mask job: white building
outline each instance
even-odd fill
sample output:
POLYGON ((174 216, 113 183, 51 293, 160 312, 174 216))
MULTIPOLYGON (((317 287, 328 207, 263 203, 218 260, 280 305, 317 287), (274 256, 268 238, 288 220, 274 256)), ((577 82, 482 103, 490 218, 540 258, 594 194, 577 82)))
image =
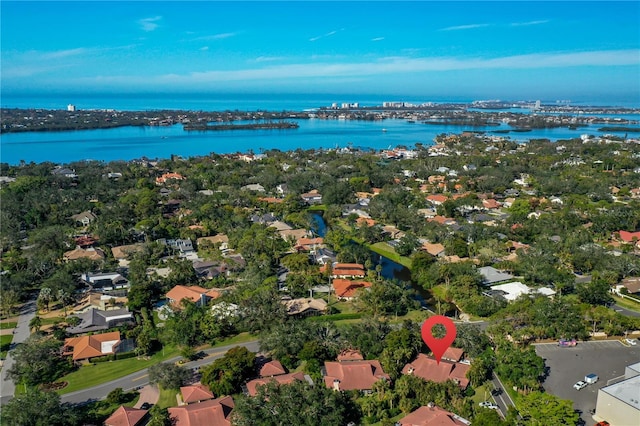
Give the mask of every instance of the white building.
POLYGON ((618 426, 635 425, 640 424, 640 362, 626 367, 623 381, 599 389, 597 398, 596 411, 593 417, 595 421, 607 421, 612 426, 618 426))
POLYGON ((72 104, 68 104, 67 107, 67 111, 71 112, 75 112, 76 110, 76 106, 72 104))

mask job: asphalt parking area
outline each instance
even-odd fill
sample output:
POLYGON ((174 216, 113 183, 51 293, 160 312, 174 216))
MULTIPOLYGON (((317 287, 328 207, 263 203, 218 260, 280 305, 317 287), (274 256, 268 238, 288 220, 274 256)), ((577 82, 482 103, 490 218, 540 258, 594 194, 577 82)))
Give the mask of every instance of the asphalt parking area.
POLYGON ((535 349, 537 354, 545 360, 545 364, 548 368, 548 376, 543 384, 546 391, 562 399, 567 399, 574 402, 574 408, 581 413, 581 418, 587 426, 595 423, 588 411, 596 408, 597 390, 612 383, 625 374, 625 366, 640 362, 640 345, 632 346, 626 346, 616 339, 606 341, 580 342, 574 347, 560 347, 555 343, 536 344, 535 349), (577 381, 584 380, 585 374, 596 373, 599 377, 599 381, 579 391, 572 387, 577 381))

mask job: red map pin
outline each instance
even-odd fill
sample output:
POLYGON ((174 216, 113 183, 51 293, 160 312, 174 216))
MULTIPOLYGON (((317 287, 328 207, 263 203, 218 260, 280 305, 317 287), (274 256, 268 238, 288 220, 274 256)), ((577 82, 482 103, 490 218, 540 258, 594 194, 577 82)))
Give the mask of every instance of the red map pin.
POLYGON ((423 324, 421 328, 421 335, 423 340, 430 349, 431 349, 438 365, 443 355, 456 338, 456 327, 452 320, 442 315, 436 315, 427 319, 423 324), (435 324, 440 324, 444 326, 446 332, 445 336, 441 338, 437 338, 433 336, 432 329, 435 324))

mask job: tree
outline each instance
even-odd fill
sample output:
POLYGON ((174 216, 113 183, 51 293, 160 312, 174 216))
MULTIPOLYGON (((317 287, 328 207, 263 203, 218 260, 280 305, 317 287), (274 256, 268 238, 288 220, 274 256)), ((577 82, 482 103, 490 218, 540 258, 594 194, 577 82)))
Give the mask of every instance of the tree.
POLYGON ((235 405, 232 415, 232 424, 239 426, 250 426, 259 424, 264 426, 293 425, 324 426, 335 426, 347 424, 351 421, 359 423, 360 418, 358 410, 346 394, 328 389, 324 386, 310 386, 304 382, 294 380, 293 384, 279 385, 273 382, 258 387, 258 394, 254 397, 240 396, 235 401, 235 405))
POLYGON ((526 425, 552 424, 555 425, 577 425, 580 418, 579 414, 573 409, 573 402, 569 400, 562 400, 551 394, 536 391, 518 397, 518 407, 526 425))
POLYGON ((70 370, 70 364, 68 360, 62 357, 60 349, 61 347, 61 342, 38 334, 33 334, 14 349, 14 364, 8 372, 9 376, 17 383, 23 382, 30 386, 52 382, 70 370))
POLYGON ((254 368, 255 354, 251 352, 244 346, 239 346, 231 349, 221 358, 217 359, 210 365, 202 368, 202 377, 201 382, 209 386, 214 395, 229 395, 240 392, 240 387, 243 382, 254 374, 254 368))
POLYGON ((36 315, 30 320, 29 325, 30 330, 37 332, 39 331, 42 325, 42 318, 36 315))
POLYGON ((149 367, 148 371, 150 383, 159 385, 164 389, 172 389, 177 390, 186 383, 190 375, 189 371, 186 369, 173 363, 160 363, 149 367))
POLYGON ((110 404, 117 405, 115 404, 120 404, 125 401, 126 396, 122 388, 118 387, 109 392, 109 393, 106 398, 106 401, 110 404))
POLYGON ((408 233, 401 237, 396 248, 396 252, 401 256, 408 256, 412 254, 416 248, 420 247, 420 243, 417 237, 412 233, 408 233))
POLYGON ((73 426, 79 424, 79 420, 73 409, 65 404, 60 404, 60 396, 54 392, 42 391, 37 388, 29 388, 26 393, 17 395, 2 407, 1 425, 6 426, 73 426))

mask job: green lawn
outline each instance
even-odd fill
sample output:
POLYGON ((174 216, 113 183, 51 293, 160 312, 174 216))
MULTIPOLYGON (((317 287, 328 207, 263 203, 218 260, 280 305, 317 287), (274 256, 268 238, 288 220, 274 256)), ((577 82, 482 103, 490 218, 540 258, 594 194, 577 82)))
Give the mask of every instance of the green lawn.
POLYGON ((13 335, 4 335, 0 336, 0 357, 1 359, 5 359, 11 343, 13 338, 13 335))
POLYGON ((2 322, 4 323, 0 323, 0 330, 12 329, 16 327, 17 326, 17 322, 2 322))
POLYGON ((122 377, 123 377, 161 362, 166 359, 178 356, 180 352, 178 348, 165 348, 163 357, 163 351, 160 351, 148 359, 143 359, 131 358, 123 360, 98 363, 91 365, 85 365, 58 380, 68 382, 67 386, 57 393, 64 394, 91 387, 122 377))
POLYGON ((636 312, 640 312, 640 303, 639 303, 627 298, 622 298, 618 296, 613 296, 615 303, 622 307, 636 312))
POLYGON ((159 408, 165 408, 177 406, 177 400, 176 395, 178 391, 174 389, 166 389, 160 388, 159 398, 156 404, 159 408))
POLYGON ((393 248, 384 242, 380 242, 372 245, 368 245, 368 248, 377 253, 388 258, 393 261, 402 265, 410 269, 412 263, 410 258, 398 255, 393 248))
MULTIPOLYGON (((97 363, 93 365, 86 365, 58 380, 68 382, 67 386, 57 393, 64 394, 91 387, 117 379, 139 371, 166 360, 180 355, 180 349, 173 347, 166 347, 164 351, 159 351, 148 359, 131 358, 127 359, 114 361, 97 363)), ((236 336, 219 342, 212 347, 216 347, 247 342, 256 339, 247 333, 242 333, 236 336)), ((207 347, 197 348, 200 350, 207 347)))

